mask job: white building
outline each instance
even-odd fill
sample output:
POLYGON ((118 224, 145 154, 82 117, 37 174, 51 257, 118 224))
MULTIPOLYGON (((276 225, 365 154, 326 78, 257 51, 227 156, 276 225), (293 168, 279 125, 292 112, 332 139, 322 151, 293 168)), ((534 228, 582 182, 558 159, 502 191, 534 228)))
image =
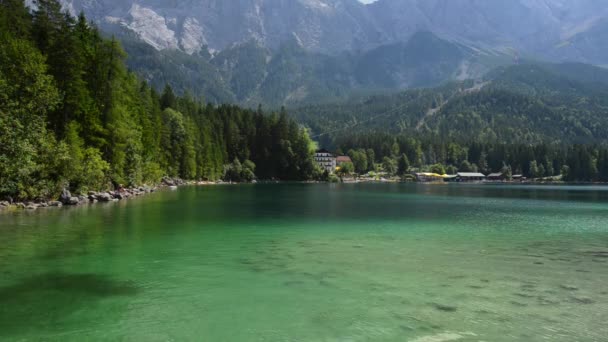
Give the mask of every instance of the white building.
POLYGON ((330 173, 333 173, 336 169, 337 165, 335 156, 327 150, 321 149, 316 152, 314 156, 315 161, 325 170, 330 173))

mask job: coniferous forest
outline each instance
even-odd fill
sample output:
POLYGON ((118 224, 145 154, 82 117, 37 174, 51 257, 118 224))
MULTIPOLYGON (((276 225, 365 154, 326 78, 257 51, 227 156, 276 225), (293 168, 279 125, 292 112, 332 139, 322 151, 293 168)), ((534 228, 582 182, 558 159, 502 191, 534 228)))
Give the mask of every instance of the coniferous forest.
POLYGON ((310 178, 316 170, 312 160, 313 145, 306 132, 283 111, 276 113, 263 113, 261 109, 249 110, 230 105, 214 106, 188 95, 178 96, 168 86, 160 94, 128 71, 125 65, 126 56, 117 40, 104 38, 95 26, 82 15, 75 18, 64 12, 57 0, 38 0, 34 11, 25 7, 23 0, 1 0, 0 5, 0 181, 0 196, 16 198, 47 198, 56 196, 65 188, 78 192, 155 183, 165 176, 194 180, 214 180, 225 178, 236 181, 253 179, 254 175, 261 179, 302 180, 310 178))

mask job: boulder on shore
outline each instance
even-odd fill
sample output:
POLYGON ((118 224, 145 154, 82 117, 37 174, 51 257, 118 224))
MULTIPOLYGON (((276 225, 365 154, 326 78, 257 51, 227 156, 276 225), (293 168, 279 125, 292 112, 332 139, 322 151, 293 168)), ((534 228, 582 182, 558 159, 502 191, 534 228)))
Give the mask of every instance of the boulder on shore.
POLYGON ((176 183, 173 179, 166 177, 162 179, 162 183, 167 186, 175 186, 176 184, 176 183))
POLYGON ((60 202, 65 205, 77 205, 81 202, 82 198, 77 197, 72 195, 68 189, 63 189, 63 190, 59 199, 60 202))
POLYGON ((62 202, 58 201, 52 201, 47 204, 51 207, 62 207, 62 202))
POLYGON ((113 196, 108 193, 101 193, 97 195, 97 200, 99 200, 101 202, 109 202, 113 200, 113 196))
POLYGON ((60 196, 59 201, 63 203, 64 204, 70 204, 70 202, 72 198, 72 196, 69 190, 64 188, 60 196))

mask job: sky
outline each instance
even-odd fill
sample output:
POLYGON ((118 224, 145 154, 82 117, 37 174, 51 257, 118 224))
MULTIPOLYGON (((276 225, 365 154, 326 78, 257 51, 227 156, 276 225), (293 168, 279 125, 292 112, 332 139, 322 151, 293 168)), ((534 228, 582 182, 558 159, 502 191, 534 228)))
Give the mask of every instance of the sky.
POLYGON ((367 4, 372 3, 378 0, 358 0, 361 2, 367 4))

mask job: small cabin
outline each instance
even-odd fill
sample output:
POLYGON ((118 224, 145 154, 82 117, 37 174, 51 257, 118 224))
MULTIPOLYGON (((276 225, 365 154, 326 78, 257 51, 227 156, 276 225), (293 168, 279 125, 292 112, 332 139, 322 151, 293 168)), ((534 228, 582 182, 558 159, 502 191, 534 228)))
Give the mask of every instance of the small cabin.
POLYGON ((486 180, 487 177, 484 174, 475 172, 458 172, 455 178, 456 183, 457 182, 480 182, 486 180))
POLYGON ((518 175, 513 175, 512 178, 514 181, 518 181, 523 182, 527 180, 527 178, 520 174, 516 174, 518 175))
POLYGON ((487 178, 488 181, 492 181, 499 182, 508 180, 506 176, 502 173, 492 173, 488 175, 487 178))

